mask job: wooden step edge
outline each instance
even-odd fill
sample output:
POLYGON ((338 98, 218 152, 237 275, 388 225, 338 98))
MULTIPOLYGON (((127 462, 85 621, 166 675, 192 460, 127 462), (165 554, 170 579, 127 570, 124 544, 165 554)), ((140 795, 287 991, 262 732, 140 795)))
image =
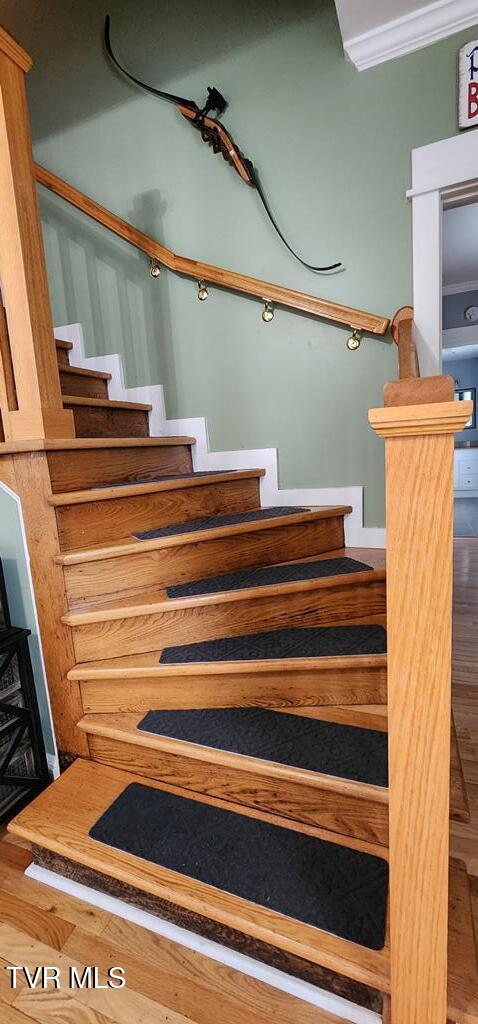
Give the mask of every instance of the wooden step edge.
POLYGON ((78 723, 78 728, 89 735, 108 738, 145 748, 184 756, 199 761, 234 769, 238 771, 252 771, 256 775, 262 775, 278 782, 282 780, 312 786, 320 790, 353 797, 358 800, 367 800, 388 807, 388 792, 387 788, 267 760, 224 750, 206 745, 140 731, 137 726, 144 716, 140 714, 136 715, 112 714, 86 714, 78 723))
MULTIPOLYGON (((270 529, 297 526, 345 515, 352 511, 351 506, 331 506, 324 509, 311 509, 304 512, 261 520, 195 531, 141 541, 127 539, 115 544, 110 543, 101 547, 70 550, 56 556, 55 561, 65 566, 137 554, 162 548, 175 547, 254 533, 270 529)), ((328 552, 324 552, 324 556, 337 557, 335 548, 328 552)), ((340 549, 342 555, 344 550, 340 549)))
MULTIPOLYGON (((144 714, 102 713, 85 715, 78 723, 78 728, 87 733, 146 748, 152 751, 157 750, 240 771, 249 771, 273 780, 283 780, 316 787, 321 790, 371 801, 388 806, 388 789, 380 787, 253 757, 208 746, 204 744, 148 733, 137 728, 144 714)), ((450 783, 450 820, 467 821, 466 790, 454 768, 454 762, 458 748, 452 732, 452 757, 450 783)), ((340 711, 340 708, 318 708, 294 709, 283 707, 275 709, 278 713, 297 714, 303 710, 303 716, 324 720, 324 712, 340 711)), ((348 708, 348 721, 339 718, 338 724, 346 724, 363 728, 371 728, 360 721, 360 706, 348 708)), ((384 732, 387 728, 386 709, 380 706, 374 710, 385 713, 385 722, 379 721, 384 732)))
POLYGON ((196 486, 206 486, 215 483, 247 479, 260 478, 265 475, 265 469, 251 469, 212 474, 195 478, 191 476, 177 478, 173 476, 163 481, 140 484, 126 484, 122 486, 86 489, 81 491, 63 492, 53 494, 48 498, 49 503, 55 507, 114 499, 178 489, 184 489, 196 486))
MULTIPOLYGON (((129 783, 145 781, 129 773, 79 759, 9 823, 8 830, 26 841, 86 868, 98 871, 105 879, 112 878, 142 893, 180 907, 353 979, 387 994, 390 990, 390 960, 388 939, 382 951, 371 950, 223 891, 90 839, 87 832, 129 783)), ((448 1003, 448 1018, 458 1024, 478 1024, 478 977, 469 880, 463 865, 452 860, 450 867, 448 1003)), ((148 786, 187 796, 185 792, 148 780, 148 786)), ((246 811, 221 801, 213 802, 242 815, 246 811)), ((295 823, 287 820, 283 826, 293 831, 295 823)), ((251 808, 246 813, 252 817, 260 817, 251 808)), ((310 835, 319 831, 310 827, 310 835)))
POLYGON ((77 664, 68 672, 68 679, 84 681, 91 680, 136 679, 161 678, 161 676, 215 675, 244 674, 267 674, 272 671, 286 674, 297 671, 324 672, 339 670, 345 673, 358 669, 366 669, 379 670, 387 666, 386 654, 332 656, 314 658, 264 659, 253 661, 201 662, 195 663, 165 664, 159 662, 161 650, 146 654, 77 664))
POLYGON ((196 444, 195 437, 166 435, 165 436, 149 437, 142 438, 136 437, 119 438, 113 437, 85 438, 71 438, 50 440, 41 438, 26 441, 6 442, 0 443, 0 456, 18 453, 36 451, 43 451, 47 452, 89 449, 146 447, 181 446, 192 446, 196 444))
POLYGON ((357 704, 353 705, 339 704, 335 705, 313 705, 294 707, 270 707, 274 711, 280 713, 290 713, 303 717, 308 717, 336 724, 383 732, 388 732, 388 708, 386 704, 357 704))
POLYGON ((82 377, 89 379, 112 380, 112 374, 105 371, 100 371, 69 365, 59 366, 59 372, 62 374, 68 374, 73 376, 82 377))
POLYGON ((62 339, 54 338, 54 342, 56 347, 57 348, 69 351, 73 348, 73 343, 62 339))
MULTIPOLYGON (((389 949, 374 951, 316 928, 193 879, 90 839, 88 833, 94 824, 130 782, 140 782, 152 787, 185 796, 191 795, 169 785, 149 780, 90 761, 77 759, 71 767, 8 824, 9 831, 25 840, 136 888, 249 935, 383 991, 389 988, 389 949)), ((274 817, 222 801, 211 797, 207 802, 244 815, 278 822, 274 817)), ((283 826, 290 830, 298 830, 295 822, 287 820, 283 826)), ((321 830, 308 826, 311 835, 322 835, 321 830)), ((198 802, 205 802, 201 794, 197 794, 198 802)), ((336 843, 339 837, 331 836, 331 841, 336 843)))
POLYGON ((222 592, 185 598, 153 598, 149 600, 135 598, 118 603, 103 602, 94 607, 90 601, 88 611, 72 611, 62 616, 62 622, 71 626, 77 626, 89 623, 110 621, 154 614, 164 614, 183 611, 188 609, 213 607, 228 604, 239 604, 249 601, 264 601, 294 594, 325 590, 335 590, 350 586, 369 585, 386 581, 385 569, 373 569, 369 571, 325 577, 313 580, 297 581, 266 586, 222 592))
POLYGON ((63 406, 86 406, 96 408, 142 411, 149 412, 153 409, 151 404, 119 401, 103 398, 95 398, 87 396, 78 396, 62 395, 63 406))

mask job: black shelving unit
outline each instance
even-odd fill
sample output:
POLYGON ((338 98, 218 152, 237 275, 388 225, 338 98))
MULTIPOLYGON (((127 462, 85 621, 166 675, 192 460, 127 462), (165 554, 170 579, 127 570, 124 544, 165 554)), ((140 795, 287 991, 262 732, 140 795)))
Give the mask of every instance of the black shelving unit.
POLYGON ((8 611, 3 621, 8 623, 7 628, 0 629, 0 822, 17 812, 48 784, 49 778, 28 643, 30 630, 10 627, 8 611))

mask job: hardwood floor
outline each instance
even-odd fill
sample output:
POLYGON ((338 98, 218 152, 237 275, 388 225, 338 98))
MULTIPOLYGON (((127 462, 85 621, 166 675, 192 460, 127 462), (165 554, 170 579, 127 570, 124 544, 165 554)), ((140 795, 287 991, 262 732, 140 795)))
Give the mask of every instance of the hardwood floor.
POLYGON ((471 815, 469 824, 453 822, 451 828, 451 853, 466 862, 469 873, 478 876, 478 537, 455 538, 454 608, 453 615, 453 664, 452 669, 453 691, 453 703, 458 740, 471 815))
POLYGON ((27 1024, 33 1020, 43 1024, 153 1024, 247 1024, 329 1024, 343 1024, 340 1018, 131 923, 24 876, 23 871, 31 859, 29 851, 4 833, 0 839, 0 1019, 3 1024, 27 1024), (30 988, 19 972, 17 990, 12 990, 6 966, 26 965, 31 972, 38 965, 54 965, 60 969, 61 990, 30 988), (97 965, 100 983, 104 985, 109 967, 120 966, 125 970, 126 985, 122 988, 70 989, 68 971, 74 965, 80 974, 89 965, 97 965))

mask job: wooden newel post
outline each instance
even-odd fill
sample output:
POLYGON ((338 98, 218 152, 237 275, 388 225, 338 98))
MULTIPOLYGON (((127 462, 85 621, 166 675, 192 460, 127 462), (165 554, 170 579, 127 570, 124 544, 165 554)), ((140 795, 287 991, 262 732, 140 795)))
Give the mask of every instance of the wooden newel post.
MULTIPOLYGON (((410 397, 409 384, 386 385, 393 405, 369 412, 369 420, 375 432, 386 439, 387 611, 388 655, 390 870, 391 1024, 447 1024, 447 978, 451 671, 454 433, 462 429, 471 413, 471 403, 439 401, 428 404, 395 404, 410 397)), ((413 382, 413 402, 430 401, 430 378, 413 382)), ((451 378, 437 378, 436 389, 441 396, 454 397, 451 378)))
POLYGON ((0 29, 0 283, 8 330, 8 346, 3 333, 0 348, 0 395, 4 440, 27 440, 35 438, 65 438, 74 436, 72 413, 63 409, 53 336, 53 328, 33 165, 31 142, 24 78, 31 65, 31 59, 4 29, 0 29))

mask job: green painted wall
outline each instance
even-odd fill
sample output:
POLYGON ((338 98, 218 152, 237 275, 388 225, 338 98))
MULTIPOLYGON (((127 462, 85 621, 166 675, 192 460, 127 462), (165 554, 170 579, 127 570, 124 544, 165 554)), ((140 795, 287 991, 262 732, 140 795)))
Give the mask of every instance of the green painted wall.
POLYGON ((31 582, 22 533, 22 525, 17 499, 0 486, 0 556, 3 568, 11 621, 14 626, 30 629, 29 647, 44 739, 47 754, 55 756, 56 751, 53 737, 46 685, 37 627, 31 582))
MULTIPOLYGON (((204 8, 190 0, 167 4, 118 0, 110 5, 114 38, 125 63, 150 82, 200 101, 207 85, 216 84, 231 101, 225 119, 243 151, 253 158, 283 227, 309 262, 344 260, 346 271, 332 276, 314 275, 296 264, 274 236, 255 196, 218 157, 214 157, 174 109, 132 88, 105 63, 100 46, 104 5, 92 0, 79 4, 52 0, 47 17, 29 0, 31 19, 22 31, 14 5, 5 20, 38 61, 28 84, 37 159, 112 209, 181 253, 387 315, 411 299, 411 223, 405 192, 410 184, 410 149, 452 135, 456 130, 456 54, 460 44, 477 34, 475 28, 396 61, 359 74, 344 61, 333 2, 305 0, 285 5, 272 0, 229 0, 227 5, 214 0, 204 8)), ((144 259, 50 197, 41 198, 55 322, 83 321, 89 354, 121 351, 129 384, 164 383, 169 417, 206 415, 214 449, 279 446, 281 486, 365 485, 365 523, 383 525, 383 447, 367 425, 367 408, 381 403, 382 384, 397 372, 391 343, 367 337, 356 355, 345 350, 347 331, 278 310, 272 324, 264 326, 257 303, 212 291, 206 304, 197 302, 194 284, 166 274, 152 282, 144 259)))

